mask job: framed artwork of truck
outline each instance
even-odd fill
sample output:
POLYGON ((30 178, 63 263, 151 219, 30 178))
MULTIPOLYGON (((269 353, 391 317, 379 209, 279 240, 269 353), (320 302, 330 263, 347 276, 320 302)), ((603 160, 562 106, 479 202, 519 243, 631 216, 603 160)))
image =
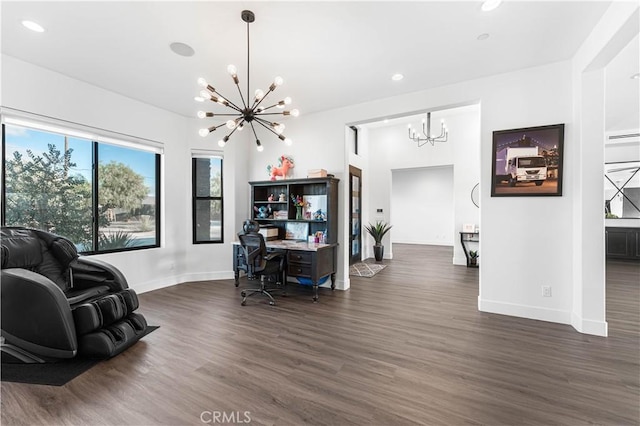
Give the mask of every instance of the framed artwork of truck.
POLYGON ((491 196, 562 196, 564 124, 495 131, 493 132, 492 181, 491 196))

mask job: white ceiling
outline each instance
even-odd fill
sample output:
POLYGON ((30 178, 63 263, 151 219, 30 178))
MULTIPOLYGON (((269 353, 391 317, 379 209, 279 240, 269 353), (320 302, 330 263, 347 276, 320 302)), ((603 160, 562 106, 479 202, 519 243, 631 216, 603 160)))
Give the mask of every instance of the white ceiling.
POLYGON ((238 2, 5 2, 1 3, 3 53, 167 110, 189 117, 202 107, 192 99, 198 93, 197 78, 203 76, 225 96, 232 100, 239 96, 225 68, 230 62, 237 66, 242 90, 246 92, 246 25, 239 16, 243 9, 253 10, 257 19, 251 26, 251 90, 266 89, 276 75, 284 76, 285 82, 274 98, 292 96, 294 106, 304 114, 563 60, 570 59, 608 6, 610 2, 588 1, 506 1, 496 10, 487 13, 480 11, 481 1, 371 2, 238 2), (171 42, 185 42, 196 50, 193 57, 179 57, 168 48, 171 42), (30 18, 45 27, 45 33, 32 33, 19 23, 30 18), (390 78, 396 71, 405 74, 404 80, 395 83, 390 78), (491 36, 482 42, 476 38, 486 32, 491 36))

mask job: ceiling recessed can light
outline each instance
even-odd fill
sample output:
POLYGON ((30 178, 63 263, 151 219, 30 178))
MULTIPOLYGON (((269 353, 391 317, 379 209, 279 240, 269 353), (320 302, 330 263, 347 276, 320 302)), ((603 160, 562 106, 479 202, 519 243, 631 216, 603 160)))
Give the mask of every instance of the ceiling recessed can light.
POLYGON ((488 39, 490 35, 487 33, 482 33, 484 34, 480 34, 477 38, 477 40, 482 41, 488 39))
POLYGON ((188 57, 193 56, 195 52, 193 48, 190 46, 184 43, 178 42, 172 42, 169 47, 172 51, 178 55, 188 57))
POLYGON ((404 78, 403 74, 399 73, 395 73, 397 74, 392 75, 391 79, 394 81, 399 81, 403 79, 404 78))
POLYGON ((23 20, 22 23, 23 26, 33 31, 41 33, 45 31, 43 27, 39 24, 33 21, 27 20, 23 20))
POLYGON ((481 10, 486 12, 491 11, 495 9, 501 5, 502 0, 485 0, 482 5, 481 10))

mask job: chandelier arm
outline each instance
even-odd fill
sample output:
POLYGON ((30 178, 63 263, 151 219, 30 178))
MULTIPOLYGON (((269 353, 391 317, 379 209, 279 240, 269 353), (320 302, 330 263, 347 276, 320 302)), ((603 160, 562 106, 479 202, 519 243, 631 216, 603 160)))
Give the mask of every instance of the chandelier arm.
POLYGON ((224 96, 220 95, 227 103, 227 105, 221 104, 220 103, 213 100, 214 99, 209 99, 214 103, 229 107, 229 108, 237 111, 240 113, 242 113, 242 109, 240 108, 232 102, 225 98, 224 96))
POLYGON ((255 114, 256 116, 261 115, 259 116, 266 115, 284 115, 284 113, 283 112, 279 112, 269 113, 260 112, 255 114))
POLYGON ((235 133, 238 128, 238 126, 237 126, 232 129, 234 130, 230 130, 232 131, 226 136, 227 138, 227 139, 234 133, 235 133))
POLYGON ((273 92, 273 89, 270 87, 266 94, 264 94, 260 100, 255 100, 254 103, 251 108, 252 110, 258 107, 267 96, 272 92, 273 92))
POLYGON ((243 95, 240 88, 239 84, 236 84, 236 87, 240 95, 244 109, 247 109, 247 103, 246 103, 243 95))
POLYGON ((253 132, 254 136, 257 142, 258 141, 259 141, 255 128, 253 124, 253 121, 248 123, 250 124, 250 125, 253 132))
POLYGON ((253 120, 255 121, 259 122, 257 123, 259 124, 269 131, 271 132, 280 138, 281 135, 276 132, 269 126, 268 126, 261 121, 265 121, 263 120, 253 120))
POLYGON ((274 107, 276 107, 280 104, 278 103, 272 105, 271 106, 265 107, 264 106, 263 111, 270 109, 274 107))

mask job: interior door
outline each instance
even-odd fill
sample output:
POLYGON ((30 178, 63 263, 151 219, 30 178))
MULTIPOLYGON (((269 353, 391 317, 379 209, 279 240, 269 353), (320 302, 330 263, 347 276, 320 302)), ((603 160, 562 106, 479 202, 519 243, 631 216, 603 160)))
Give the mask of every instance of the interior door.
POLYGON ((362 202, 361 198, 362 190, 362 185, 361 170, 350 165, 349 169, 350 217, 349 225, 351 230, 350 235, 350 264, 356 263, 361 261, 362 254, 361 219, 361 208, 362 202))

